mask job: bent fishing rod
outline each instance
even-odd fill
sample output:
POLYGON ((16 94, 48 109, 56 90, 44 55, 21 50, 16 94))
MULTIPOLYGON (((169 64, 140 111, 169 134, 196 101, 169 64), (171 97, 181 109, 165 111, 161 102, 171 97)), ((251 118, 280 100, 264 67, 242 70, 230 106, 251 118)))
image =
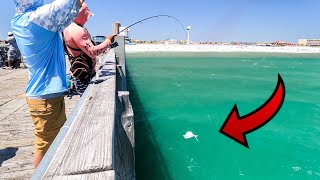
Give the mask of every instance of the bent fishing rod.
MULTIPOLYGON (((187 39, 187 33, 184 27, 180 21, 176 18, 172 16, 168 15, 154 15, 156 16, 151 16, 136 22, 130 25, 116 34, 117 35, 121 34, 120 33, 125 31, 131 27, 136 25, 144 21, 155 18, 164 17, 172 18, 176 20, 181 26, 184 31, 186 37, 187 39)), ((115 42, 111 44, 110 49, 113 48, 117 47, 119 45, 117 44, 119 43, 115 42)))
POLYGON ((130 25, 124 29, 117 33, 117 35, 121 33, 122 32, 123 32, 131 27, 144 21, 155 18, 164 17, 172 18, 176 20, 181 26, 184 31, 186 37, 187 37, 187 33, 184 27, 180 21, 176 18, 172 16, 168 15, 154 15, 156 16, 151 16, 136 22, 130 25))

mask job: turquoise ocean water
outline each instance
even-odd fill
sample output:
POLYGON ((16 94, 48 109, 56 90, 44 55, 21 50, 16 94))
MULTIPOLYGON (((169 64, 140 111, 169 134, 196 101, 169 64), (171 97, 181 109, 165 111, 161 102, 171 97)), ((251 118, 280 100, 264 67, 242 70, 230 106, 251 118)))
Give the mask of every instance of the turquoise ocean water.
POLYGON ((128 84, 131 100, 135 114, 136 146, 136 167, 137 179, 154 180, 170 179, 175 180, 210 179, 320 179, 320 55, 256 53, 166 53, 145 53, 127 54, 128 84), (278 73, 280 73, 284 81, 286 89, 286 98, 280 111, 270 122, 258 130, 247 135, 250 150, 218 132, 236 102, 241 116, 254 110, 263 104, 272 94, 276 86, 278 73), (198 136, 199 141, 193 138, 186 141, 183 136, 187 131, 191 131, 198 136))

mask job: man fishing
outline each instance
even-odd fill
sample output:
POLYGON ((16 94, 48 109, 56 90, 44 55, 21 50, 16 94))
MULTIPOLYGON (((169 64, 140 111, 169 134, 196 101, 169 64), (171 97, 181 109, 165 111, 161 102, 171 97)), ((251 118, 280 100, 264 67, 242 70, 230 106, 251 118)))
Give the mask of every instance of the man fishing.
POLYGON ((16 13, 11 22, 12 29, 19 48, 28 68, 29 74, 29 79, 26 90, 27 102, 34 125, 35 129, 35 142, 34 167, 36 168, 45 154, 66 120, 65 107, 64 103, 63 92, 67 91, 66 76, 66 63, 61 35, 61 31, 70 24, 77 15, 81 7, 84 0, 54 0, 52 3, 44 5, 43 0, 13 0, 16 7, 16 13))
POLYGON ((111 45, 114 41, 114 35, 107 36, 106 40, 100 44, 95 46, 91 41, 91 37, 88 31, 83 27, 90 17, 93 16, 86 3, 83 3, 78 15, 75 19, 63 32, 64 37, 65 41, 66 49, 69 59, 71 63, 71 69, 72 74, 75 79, 75 83, 76 89, 79 95, 82 96, 89 84, 91 80, 95 75, 96 57, 100 55, 106 51, 111 45))

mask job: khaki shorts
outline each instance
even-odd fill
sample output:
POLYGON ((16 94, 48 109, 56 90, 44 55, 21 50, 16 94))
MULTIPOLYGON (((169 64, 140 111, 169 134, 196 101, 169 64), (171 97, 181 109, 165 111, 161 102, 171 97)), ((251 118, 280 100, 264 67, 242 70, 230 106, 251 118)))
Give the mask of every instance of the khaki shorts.
POLYGON ((44 100, 38 100, 27 98, 27 102, 29 109, 34 125, 35 129, 34 134, 35 132, 35 152, 43 155, 45 154, 63 125, 66 122, 65 105, 63 96, 44 100))

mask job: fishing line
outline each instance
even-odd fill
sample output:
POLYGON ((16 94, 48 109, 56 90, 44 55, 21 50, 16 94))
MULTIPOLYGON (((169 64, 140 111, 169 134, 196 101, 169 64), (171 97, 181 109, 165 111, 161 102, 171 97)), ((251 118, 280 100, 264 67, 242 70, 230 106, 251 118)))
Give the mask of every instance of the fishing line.
POLYGON ((124 29, 117 33, 117 35, 131 27, 144 21, 155 18, 164 17, 172 18, 176 20, 181 26, 184 31, 186 37, 187 37, 187 33, 184 27, 180 21, 176 18, 172 16, 168 15, 154 15, 156 16, 151 16, 136 22, 130 25, 124 29))

